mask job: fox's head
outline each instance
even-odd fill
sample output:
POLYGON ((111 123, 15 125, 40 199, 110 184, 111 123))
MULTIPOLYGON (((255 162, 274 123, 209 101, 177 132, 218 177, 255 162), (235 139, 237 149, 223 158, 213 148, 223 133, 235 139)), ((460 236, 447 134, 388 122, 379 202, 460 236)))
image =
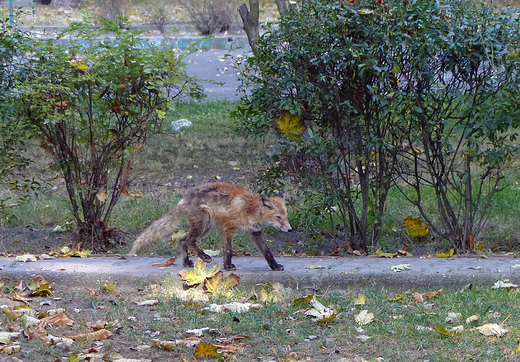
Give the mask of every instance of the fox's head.
POLYGON ((285 205, 285 200, 282 193, 281 195, 272 197, 268 197, 262 194, 261 197, 262 203, 262 207, 261 214, 264 224, 272 226, 284 232, 291 232, 293 227, 289 224, 287 212, 285 205))

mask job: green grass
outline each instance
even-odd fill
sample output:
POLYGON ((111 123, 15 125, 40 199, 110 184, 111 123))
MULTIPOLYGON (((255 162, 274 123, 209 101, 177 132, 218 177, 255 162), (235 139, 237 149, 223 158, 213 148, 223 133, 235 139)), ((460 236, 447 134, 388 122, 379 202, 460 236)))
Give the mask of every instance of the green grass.
MULTIPOLYGON (((341 358, 394 361, 477 361, 515 360, 520 328, 517 323, 520 318, 520 298, 515 291, 477 287, 442 291, 437 297, 420 302, 414 299, 411 291, 398 301, 390 301, 396 295, 384 289, 363 289, 344 293, 326 292, 318 297, 323 306, 336 308, 339 312, 336 318, 321 324, 304 314, 312 306, 307 303, 295 305, 294 300, 305 295, 278 287, 277 301, 268 303, 256 300, 261 294, 259 289, 226 291, 218 295, 204 294, 197 289, 181 290, 169 281, 150 285, 139 281, 122 284, 115 282, 116 288, 113 293, 102 292, 102 283, 87 280, 71 285, 62 281, 54 281, 53 289, 60 299, 51 301, 51 307, 39 304, 43 297, 30 303, 38 312, 51 308, 65 308, 65 314, 76 322, 73 326, 48 327, 47 331, 56 337, 92 331, 88 325, 100 320, 109 323, 115 336, 96 345, 101 354, 117 353, 125 358, 163 360, 179 360, 179 355, 192 362, 195 347, 179 345, 172 351, 165 351, 155 347, 141 348, 151 344, 152 339, 173 341, 185 339, 187 330, 205 328, 211 329, 200 337, 204 343, 220 344, 223 339, 241 335, 248 337, 231 345, 242 344, 230 359, 245 362, 263 360, 288 361, 293 353, 300 362, 312 357, 316 361, 337 361, 341 358), (204 310, 212 303, 222 304, 232 302, 259 302, 263 307, 242 313, 230 312, 216 313, 204 310), (510 331, 501 337, 486 337, 475 328, 488 323, 495 323, 510 331), (448 329, 461 324, 464 328, 463 333, 449 337, 434 330, 440 327, 448 329), (373 322, 360 326, 354 318, 363 310, 374 314, 373 322), (158 299, 157 306, 139 307, 133 302, 158 299), (352 299, 360 294, 366 295, 366 304, 357 307, 352 299), (446 317, 452 312, 461 314, 460 320, 446 323, 446 317), (478 314, 479 320, 466 324, 466 318, 478 314), (85 286, 96 292, 92 296, 85 286), (368 338, 365 342, 360 336, 368 338)), ((19 337, 23 351, 15 356, 22 359, 29 357, 36 362, 84 354, 93 344, 76 342, 70 349, 63 350, 55 346, 48 346, 38 339, 27 339, 19 337)), ((2 290, 9 297, 20 280, 10 278, 2 290)), ((17 322, 2 316, 2 324, 14 326, 17 322)), ((275 296, 273 289, 266 288, 269 296, 275 296)))

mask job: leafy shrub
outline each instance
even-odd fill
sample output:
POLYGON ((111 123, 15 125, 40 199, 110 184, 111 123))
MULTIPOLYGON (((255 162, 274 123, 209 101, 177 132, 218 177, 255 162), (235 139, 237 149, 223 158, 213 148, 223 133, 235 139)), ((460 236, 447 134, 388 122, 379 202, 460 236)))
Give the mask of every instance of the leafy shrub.
POLYGON ((1 15, 0 22, 0 184, 6 190, 11 190, 11 194, 0 195, 0 215, 4 221, 8 216, 7 210, 12 207, 28 200, 31 192, 37 189, 38 183, 32 180, 20 180, 17 173, 25 168, 31 162, 23 153, 25 147, 24 142, 28 137, 26 128, 19 122, 17 109, 22 105, 17 100, 14 90, 17 84, 27 76, 24 64, 27 60, 25 58, 25 52, 28 40, 28 36, 19 30, 12 27, 9 18, 1 15))
POLYGON ((386 201, 390 188, 399 187, 406 196, 411 189, 414 196, 409 197, 436 235, 447 240, 458 250, 470 248, 468 240, 478 234, 485 222, 490 200, 498 189, 503 171, 519 152, 515 141, 519 118, 517 109, 518 59, 518 23, 512 11, 499 11, 469 2, 417 2, 397 1, 389 5, 381 2, 350 6, 336 1, 307 1, 299 7, 292 7, 276 27, 271 25, 260 39, 254 55, 244 63, 244 85, 252 87, 251 94, 245 94, 238 115, 242 118, 244 130, 259 137, 273 130, 281 140, 272 157, 284 176, 288 174, 313 191, 323 194, 321 210, 334 210, 354 248, 364 250, 378 241, 382 231, 386 201), (438 210, 434 218, 422 206, 425 188, 436 194, 438 210))
POLYGON ((136 154, 150 136, 160 132, 166 109, 171 106, 173 99, 186 95, 201 99, 203 90, 186 74, 183 64, 171 48, 160 46, 144 46, 139 39, 139 33, 128 29, 127 19, 121 18, 123 29, 113 21, 104 18, 104 25, 97 31, 89 21, 73 24, 63 35, 73 33, 78 39, 63 43, 53 40, 34 43, 32 49, 31 75, 17 90, 24 105, 23 122, 33 130, 33 135, 41 139, 43 146, 53 155, 56 167, 61 173, 65 181, 73 215, 82 235, 96 247, 103 246, 113 237, 121 234, 107 225, 116 202, 129 186, 132 164, 136 154), (109 31, 116 38, 98 39, 109 31))
POLYGON ((236 19, 237 7, 238 2, 234 0, 183 0, 183 4, 191 19, 194 23, 195 28, 203 35, 209 35, 218 32, 223 32, 229 29, 236 19))

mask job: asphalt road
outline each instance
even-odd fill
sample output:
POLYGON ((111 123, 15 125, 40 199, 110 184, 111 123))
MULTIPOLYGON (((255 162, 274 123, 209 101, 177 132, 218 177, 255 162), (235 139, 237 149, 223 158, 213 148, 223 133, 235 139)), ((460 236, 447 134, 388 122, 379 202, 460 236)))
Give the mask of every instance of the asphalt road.
POLYGON ((235 58, 247 56, 249 51, 246 49, 232 50, 213 49, 204 51, 198 51, 187 56, 183 60, 186 64, 186 70, 188 74, 194 76, 200 80, 204 88, 204 92, 209 100, 237 100, 241 97, 237 90, 241 83, 237 78, 238 69, 235 68, 235 58), (214 82, 223 83, 218 85, 214 82))

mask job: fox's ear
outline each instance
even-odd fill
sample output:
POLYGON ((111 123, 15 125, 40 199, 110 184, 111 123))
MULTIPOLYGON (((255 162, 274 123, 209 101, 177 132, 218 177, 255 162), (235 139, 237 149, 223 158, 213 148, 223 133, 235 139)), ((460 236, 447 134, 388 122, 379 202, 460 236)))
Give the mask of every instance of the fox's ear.
POLYGON ((264 206, 270 209, 274 209, 275 208, 270 199, 270 198, 263 194, 260 194, 263 205, 264 206))
POLYGON ((275 195, 276 197, 285 198, 285 190, 283 190, 279 192, 275 195))

